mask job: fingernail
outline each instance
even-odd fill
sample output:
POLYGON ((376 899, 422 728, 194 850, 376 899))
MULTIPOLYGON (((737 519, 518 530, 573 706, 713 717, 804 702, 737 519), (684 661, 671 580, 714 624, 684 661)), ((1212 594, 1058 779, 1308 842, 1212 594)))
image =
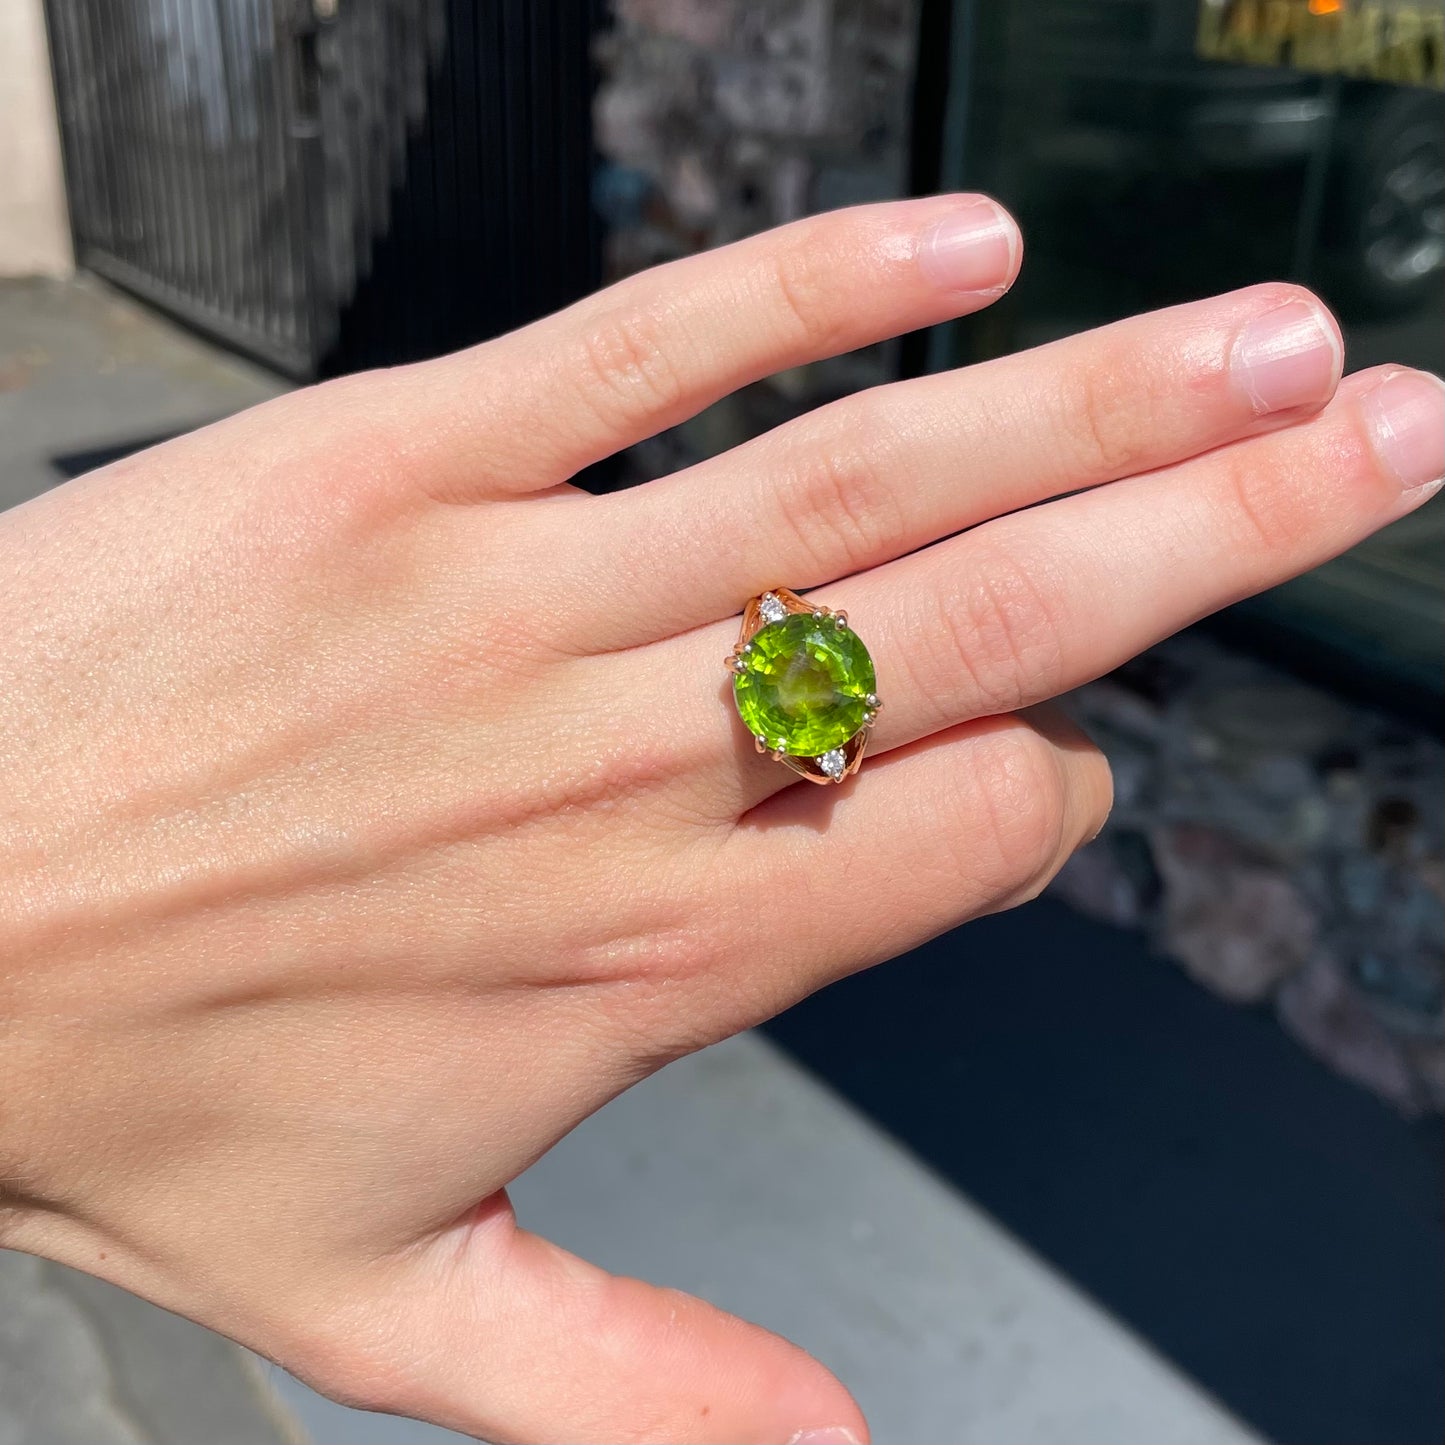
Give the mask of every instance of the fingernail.
POLYGON ((1430 373, 1403 369, 1390 375, 1364 397, 1363 406, 1379 457, 1396 475, 1411 502, 1421 501, 1440 488, 1445 472, 1445 382, 1430 373))
POLYGON ((1343 355, 1337 333, 1321 305, 1297 297, 1256 318, 1243 328, 1236 340, 1231 357, 1231 370, 1258 416, 1326 401, 1341 374, 1343 355))
POLYGON ((999 205, 982 197, 965 200, 952 212, 937 222, 919 239, 918 264, 925 277, 936 287, 953 291, 1002 293, 1012 282, 1016 268, 1019 238, 1015 223, 999 205))
POLYGON ((803 1430, 790 1437, 787 1445, 860 1445, 859 1437, 846 1427, 835 1426, 803 1430))

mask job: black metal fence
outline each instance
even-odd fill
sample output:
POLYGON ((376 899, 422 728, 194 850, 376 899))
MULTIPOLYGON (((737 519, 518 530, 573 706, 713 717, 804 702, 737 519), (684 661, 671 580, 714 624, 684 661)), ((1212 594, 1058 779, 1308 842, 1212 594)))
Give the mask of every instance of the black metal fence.
POLYGON ((555 5, 517 0, 51 0, 47 2, 72 224, 79 262, 228 343, 299 377, 409 359, 495 334, 571 299, 597 280, 597 233, 590 211, 590 48, 601 0, 555 5))

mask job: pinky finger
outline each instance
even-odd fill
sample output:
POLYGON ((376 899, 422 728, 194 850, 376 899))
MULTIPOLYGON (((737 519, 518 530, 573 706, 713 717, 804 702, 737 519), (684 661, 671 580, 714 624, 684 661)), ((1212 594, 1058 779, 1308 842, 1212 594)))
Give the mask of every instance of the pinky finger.
POLYGON ((729 966, 744 975, 726 980, 743 1014, 728 1023, 740 1028, 772 1015, 825 984, 910 949, 963 921, 1025 902, 1042 890, 1076 848, 1100 831, 1113 800, 1108 762, 1083 734, 1053 709, 1036 708, 1026 713, 977 719, 867 762, 854 781, 837 790, 795 786, 775 794, 740 820, 724 848, 722 877, 742 880, 735 896, 789 898, 790 907, 773 912, 766 954, 739 959, 729 966))

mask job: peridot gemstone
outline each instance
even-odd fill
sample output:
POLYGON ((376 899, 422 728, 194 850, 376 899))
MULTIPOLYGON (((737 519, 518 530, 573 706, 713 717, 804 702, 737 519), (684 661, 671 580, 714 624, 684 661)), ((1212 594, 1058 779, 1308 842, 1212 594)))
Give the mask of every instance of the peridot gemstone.
POLYGON ((768 747, 795 756, 816 757, 847 742, 863 726, 869 707, 867 698, 876 691, 875 669, 868 650, 850 627, 838 624, 833 617, 797 613, 764 626, 751 639, 751 648, 740 657, 744 669, 734 679, 735 700, 741 718, 751 734, 764 738, 768 747))

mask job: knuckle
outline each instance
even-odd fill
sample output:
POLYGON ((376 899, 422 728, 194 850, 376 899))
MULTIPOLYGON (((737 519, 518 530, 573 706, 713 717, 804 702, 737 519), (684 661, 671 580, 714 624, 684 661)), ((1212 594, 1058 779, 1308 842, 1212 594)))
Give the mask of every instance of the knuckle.
POLYGON ((370 371, 334 378, 316 384, 297 398, 306 407, 307 437, 322 442, 328 455, 340 453, 368 462, 378 474, 393 476, 407 465, 407 437, 395 424, 395 390, 386 372, 370 371))
POLYGON ((384 371, 358 371, 313 382, 288 394, 293 402, 307 407, 313 416, 320 419, 340 418, 339 431, 347 431, 355 419, 372 414, 384 393, 384 371))
POLYGON ((1114 480, 1167 461, 1204 427, 1218 402, 1215 378, 1224 376, 1222 371, 1202 379, 1198 365, 1183 366, 1179 338, 1150 324, 1131 323, 1124 331, 1107 330, 1091 339, 1092 358, 1069 370, 1057 394, 1055 428, 1062 440, 1066 471, 1088 484, 1114 480))
POLYGON ((683 374, 671 356, 666 327, 656 313, 645 309, 618 308, 605 313, 584 329, 579 338, 578 374, 581 394, 592 412, 609 428, 630 429, 657 416, 675 412, 685 399, 687 387, 683 374))
POLYGON ((845 304, 840 297, 834 269, 830 263, 830 248, 820 243, 819 226, 810 226, 799 238, 770 255, 764 273, 764 288, 772 309, 786 333, 789 348, 810 356, 830 354, 842 343, 845 304))
POLYGON ((1074 793, 1078 824, 1068 850, 1069 854, 1098 835, 1105 825, 1114 807, 1114 780, 1111 766, 1103 751, 1090 743, 1082 751, 1077 761, 1080 773, 1074 793))
POLYGON ((1037 815, 1018 827, 1022 835, 1012 856, 1001 845, 1001 855, 1017 869, 1006 896, 1009 907, 1035 899, 1053 881, 1069 857, 1103 828, 1113 803, 1113 776, 1105 756, 1090 743, 1080 742, 1063 751, 1044 743, 1036 751, 1038 771, 1026 784, 1036 793, 1037 815))
POLYGON ((940 633, 948 651, 944 662, 951 674, 963 668, 966 708, 974 717, 1010 712, 1029 700, 1054 693, 1063 669, 1063 651, 1054 606, 1047 593, 1048 564, 1031 560, 994 544, 970 559, 966 580, 943 596, 940 633))
POLYGON ((890 471, 874 437, 878 429, 868 426, 865 416, 855 416, 841 434, 812 449, 799 468, 799 484, 780 493, 785 523, 793 533, 804 560, 819 581, 850 572, 876 561, 889 542, 900 534, 903 524, 900 501, 890 482, 890 471))
MULTIPOLYGON (((1035 895, 1055 870, 1064 851, 1069 801, 1063 774, 1052 748, 1030 728, 1017 726, 997 731, 978 771, 983 837, 988 853, 991 892, 1019 902, 1035 895)), ((970 842, 971 865, 976 871, 979 865, 979 839, 976 831, 970 842)))
POLYGON ((1081 367, 1066 390, 1062 402, 1063 416, 1060 428, 1079 475, 1093 480, 1117 478, 1129 472, 1138 453, 1140 435, 1149 435, 1150 420, 1156 408, 1147 382, 1139 385, 1134 368, 1123 359, 1110 357, 1097 364, 1081 367))
POLYGON ((359 372, 317 382, 274 398, 249 415, 282 421, 283 425, 268 427, 268 440, 275 437, 309 457, 343 454, 367 455, 372 447, 380 449, 388 463, 401 444, 392 425, 391 393, 385 372, 359 372))
POLYGON ((1111 768, 1105 755, 1063 706, 1046 703, 1029 709, 1024 716, 1029 725, 1049 742, 1065 786, 1067 825, 1066 832, 1069 851, 1094 837, 1105 823, 1113 804, 1113 781, 1111 768))
POLYGON ((1288 469, 1264 463, 1248 448, 1221 453, 1219 483, 1225 534, 1231 539, 1237 552, 1245 556, 1270 555, 1296 548, 1309 524, 1307 508, 1301 506, 1288 469))
POLYGON ((398 424, 398 390, 392 372, 373 370, 325 380, 281 400, 294 401, 301 412, 296 430, 314 454, 351 459, 357 470, 390 482, 414 469, 413 439, 408 427, 398 424))
POLYGON ((234 444, 225 453, 232 490, 253 524, 233 540, 242 548, 252 548, 273 569, 288 559, 312 565, 319 552, 331 552, 343 536, 374 536, 377 526, 395 518, 410 506, 410 493, 397 483, 416 470, 404 430, 397 426, 386 387, 369 373, 325 382, 276 398, 225 423, 234 430, 234 444))

